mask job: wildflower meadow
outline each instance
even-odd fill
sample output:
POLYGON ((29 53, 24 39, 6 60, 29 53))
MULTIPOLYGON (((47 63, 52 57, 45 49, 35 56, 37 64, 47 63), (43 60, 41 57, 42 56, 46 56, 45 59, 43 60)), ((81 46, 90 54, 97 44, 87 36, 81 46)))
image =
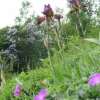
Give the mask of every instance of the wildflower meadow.
MULTIPOLYGON (((6 26, 0 29, 0 100, 100 100, 100 0, 66 0, 66 9, 67 13, 64 13, 62 8, 58 8, 54 9, 52 4, 48 3, 44 4, 41 9, 40 14, 35 15, 35 12, 30 14, 30 10, 28 9, 33 9, 29 0, 26 0, 22 2, 21 10, 20 8, 19 12, 19 16, 16 16, 15 20, 15 24, 11 26, 6 26)), ((37 8, 39 7, 37 4, 37 8)), ((60 1, 64 0, 57 0, 60 1)))

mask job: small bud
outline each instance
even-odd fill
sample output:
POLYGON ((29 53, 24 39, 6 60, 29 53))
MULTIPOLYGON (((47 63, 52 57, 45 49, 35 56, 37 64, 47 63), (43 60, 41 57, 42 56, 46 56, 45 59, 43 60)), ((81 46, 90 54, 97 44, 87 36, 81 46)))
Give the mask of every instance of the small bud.
POLYGON ((37 22, 36 21, 37 25, 38 25, 42 23, 44 21, 45 21, 46 18, 43 16, 38 16, 36 20, 37 22))

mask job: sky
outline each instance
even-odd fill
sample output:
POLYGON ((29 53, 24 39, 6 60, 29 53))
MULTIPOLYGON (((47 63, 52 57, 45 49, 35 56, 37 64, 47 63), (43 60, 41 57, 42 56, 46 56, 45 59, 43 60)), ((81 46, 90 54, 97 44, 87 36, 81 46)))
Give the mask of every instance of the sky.
MULTIPOLYGON (((14 19, 17 18, 15 17, 19 15, 19 9, 21 8, 21 4, 22 0, 0 0, 0 28, 4 27, 8 25, 13 25, 14 23, 14 19)), ((67 5, 66 0, 29 0, 27 1, 31 2, 33 11, 37 14, 35 15, 41 15, 41 12, 44 10, 42 10, 44 6, 44 4, 49 4, 47 3, 51 4, 51 5, 54 10, 57 8, 59 8, 64 9, 64 13, 67 13, 68 12, 67 5)))

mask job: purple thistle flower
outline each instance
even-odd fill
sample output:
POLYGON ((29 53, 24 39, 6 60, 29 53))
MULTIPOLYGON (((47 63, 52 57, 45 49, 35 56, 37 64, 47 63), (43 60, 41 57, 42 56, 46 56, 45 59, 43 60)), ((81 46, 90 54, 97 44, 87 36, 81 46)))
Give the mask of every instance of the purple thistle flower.
POLYGON ((21 92, 21 86, 18 84, 17 84, 14 91, 14 96, 20 96, 21 92))
POLYGON ((60 20, 62 17, 63 19, 63 16, 59 14, 55 14, 54 17, 55 19, 60 20))
POLYGON ((70 5, 71 4, 75 4, 75 0, 69 0, 70 5))
POLYGON ((44 5, 44 9, 43 14, 48 18, 49 17, 53 17, 53 11, 49 3, 48 5, 44 5))
POLYGON ((39 93, 37 93, 39 94, 35 96, 34 99, 35 100, 46 100, 47 94, 48 96, 48 91, 45 89, 41 89, 39 93))
POLYGON ((91 87, 92 86, 100 85, 100 73, 96 73, 94 74, 89 77, 88 83, 91 87))
POLYGON ((80 0, 69 0, 69 3, 73 6, 79 7, 80 3, 80 0))

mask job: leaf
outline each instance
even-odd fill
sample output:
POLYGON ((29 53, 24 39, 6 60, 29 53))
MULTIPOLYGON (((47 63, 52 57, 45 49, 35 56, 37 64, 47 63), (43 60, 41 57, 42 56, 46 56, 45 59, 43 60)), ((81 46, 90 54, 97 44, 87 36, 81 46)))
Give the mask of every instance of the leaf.
POLYGON ((98 40, 94 38, 87 38, 85 39, 84 40, 97 44, 100 45, 100 40, 98 40))

